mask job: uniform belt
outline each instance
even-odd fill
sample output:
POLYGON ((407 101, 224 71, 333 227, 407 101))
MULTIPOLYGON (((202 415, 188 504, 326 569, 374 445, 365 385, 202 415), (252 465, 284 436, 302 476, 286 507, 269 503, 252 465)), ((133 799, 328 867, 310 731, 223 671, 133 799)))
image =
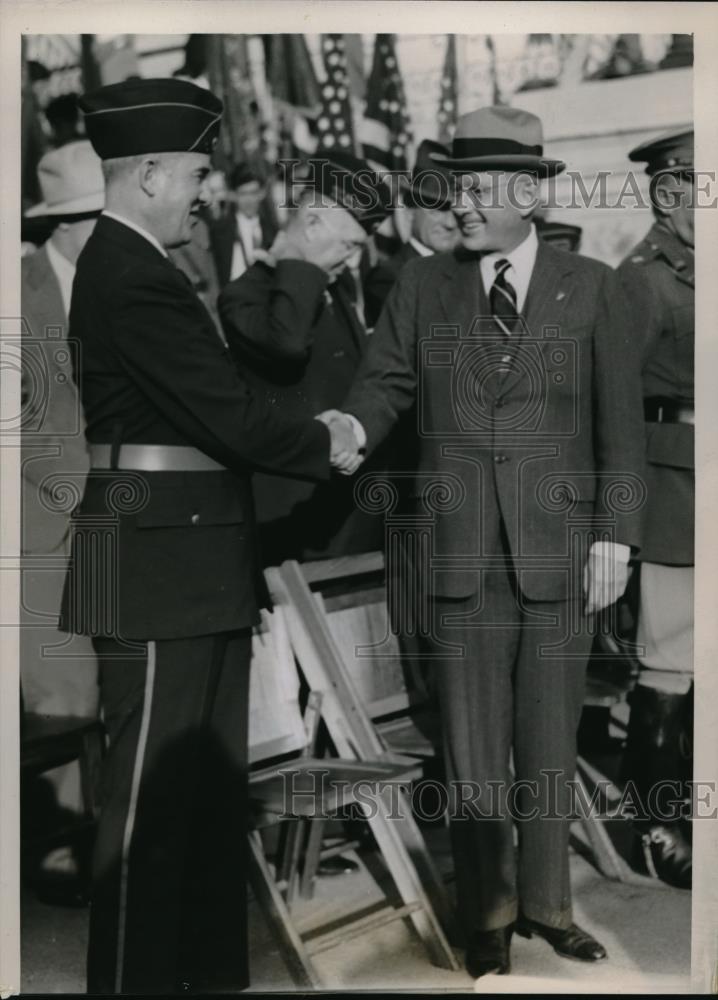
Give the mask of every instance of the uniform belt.
POLYGON ((685 406, 672 401, 655 397, 651 397, 644 400, 644 418, 647 422, 658 423, 680 423, 695 424, 695 411, 693 407, 685 406))
MULTIPOLYGON (((192 447, 160 445, 136 444, 126 443, 119 447, 116 465, 118 469, 147 472, 167 472, 226 471, 226 468, 198 449, 192 447)), ((90 444, 89 448, 91 469, 111 469, 111 444, 90 444)))

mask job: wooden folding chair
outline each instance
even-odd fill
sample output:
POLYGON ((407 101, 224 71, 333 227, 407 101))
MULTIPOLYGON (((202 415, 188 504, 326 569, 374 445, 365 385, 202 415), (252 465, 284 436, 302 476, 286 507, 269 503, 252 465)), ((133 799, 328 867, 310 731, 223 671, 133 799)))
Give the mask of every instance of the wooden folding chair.
MULTIPOLYGON (((364 704, 342 651, 332 633, 328 617, 304 575, 304 568, 294 561, 287 561, 279 570, 269 571, 267 577, 275 602, 284 607, 292 646, 302 671, 312 689, 322 693, 322 717, 336 750, 344 757, 362 760, 407 760, 390 748, 378 732, 364 704)), ((420 909, 412 915, 413 923, 438 966, 458 969, 456 958, 446 939, 453 929, 453 915, 443 879, 436 868, 412 813, 410 800, 404 791, 391 801, 383 795, 383 809, 370 826, 406 905, 420 901, 420 909)), ((319 571, 317 563, 309 571, 315 584, 320 579, 338 580, 354 570, 376 569, 377 555, 359 556, 327 561, 319 571)))
POLYGON ((250 832, 251 879, 255 896, 283 947, 290 972, 297 986, 320 988, 323 984, 312 958, 315 954, 398 919, 411 918, 420 933, 426 921, 425 902, 418 892, 409 900, 398 885, 403 905, 397 906, 387 898, 383 905, 348 913, 340 904, 328 928, 312 928, 311 936, 301 931, 292 902, 292 889, 296 879, 304 841, 315 823, 353 804, 365 815, 377 840, 389 873, 398 883, 396 853, 382 845, 377 829, 388 824, 382 813, 385 796, 396 797, 391 788, 410 783, 419 773, 415 760, 378 757, 372 760, 315 756, 313 752, 319 718, 323 710, 321 693, 310 689, 304 716, 299 707, 300 680, 287 635, 284 612, 280 602, 272 615, 266 614, 254 640, 250 704, 250 800, 255 828, 250 832), (290 831, 283 857, 273 866, 264 852, 261 829, 289 819, 290 831), (361 784, 362 802, 358 802, 355 790, 361 784))
MULTIPOLYGON (((412 690, 396 691, 396 679, 402 675, 391 656, 400 656, 396 638, 391 635, 387 616, 383 553, 378 552, 302 565, 290 561, 282 566, 282 577, 294 604, 306 613, 309 600, 317 605, 313 626, 318 631, 327 633, 315 649, 307 648, 308 636, 296 635, 297 648, 303 649, 309 665, 319 655, 347 710, 334 721, 339 733, 347 723, 358 726, 353 738, 369 753, 381 748, 386 752, 394 750, 424 758, 432 755, 441 744, 436 734, 428 739, 412 715, 412 690), (357 697, 366 717, 358 721, 358 712, 350 703, 357 697), (368 724, 373 730, 374 741, 363 732, 368 724), (399 711, 398 715, 385 714, 386 708, 399 711), (341 684, 336 684, 337 674, 344 675, 341 684), (395 687, 389 694, 380 685, 391 687, 395 687), (384 681, 377 681, 383 671, 384 681)), ((631 881, 631 871, 616 850, 605 828, 606 814, 593 811, 577 816, 584 836, 577 842, 602 874, 611 879, 631 881)), ((598 679, 588 684, 586 699, 587 705, 608 705, 618 701, 620 696, 609 681, 598 679)), ((579 757, 576 781, 585 803, 591 802, 590 790, 600 778, 585 760, 579 757)), ((433 866, 429 864, 427 886, 438 912, 445 914, 442 890, 437 884, 433 866)), ((320 687, 323 683, 320 670, 313 681, 320 687)))

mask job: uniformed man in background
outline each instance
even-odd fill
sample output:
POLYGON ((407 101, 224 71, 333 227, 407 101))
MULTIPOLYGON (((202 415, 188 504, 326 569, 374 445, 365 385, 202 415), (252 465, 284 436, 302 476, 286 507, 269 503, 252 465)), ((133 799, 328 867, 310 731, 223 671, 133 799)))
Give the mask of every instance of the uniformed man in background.
MULTIPOLYGON (((344 151, 308 161, 307 180, 286 227, 274 242, 268 260, 255 263, 220 293, 219 311, 230 352, 253 390, 276 412, 299 419, 338 407, 347 395, 367 345, 367 334, 352 297, 347 261, 364 246, 370 234, 389 215, 391 191, 363 160, 344 151)), ((260 473, 252 479, 265 565, 278 565, 287 559, 317 559, 377 550, 383 546, 383 521, 355 507, 353 481, 343 476, 321 485, 260 473)))
POLYGON ((77 262, 69 332, 80 344, 79 384, 92 466, 75 521, 71 563, 63 600, 62 629, 92 637, 99 663, 101 704, 109 738, 102 809, 95 852, 88 955, 88 993, 234 992, 248 985, 245 880, 248 681, 252 629, 265 596, 256 551, 250 473, 256 466, 319 480, 329 476, 331 442, 336 460, 355 447, 351 435, 313 419, 286 421, 256 399, 240 378, 205 309, 183 273, 170 262, 166 250, 189 241, 221 121, 222 103, 208 91, 187 81, 138 79, 104 87, 81 100, 87 135, 102 160, 106 186, 106 208, 77 262))
MULTIPOLYGON (((693 130, 661 136, 630 151, 629 160, 646 165, 655 220, 651 229, 620 266, 619 273, 634 307, 634 329, 639 336, 647 449, 647 504, 643 545, 640 554, 640 593, 636 635, 642 672, 632 695, 625 768, 646 805, 650 789, 663 781, 684 782, 691 778, 692 724, 694 548, 694 282, 693 130)), ((691 882, 690 825, 682 819, 651 815, 637 822, 647 870, 670 884, 689 889, 691 882)))

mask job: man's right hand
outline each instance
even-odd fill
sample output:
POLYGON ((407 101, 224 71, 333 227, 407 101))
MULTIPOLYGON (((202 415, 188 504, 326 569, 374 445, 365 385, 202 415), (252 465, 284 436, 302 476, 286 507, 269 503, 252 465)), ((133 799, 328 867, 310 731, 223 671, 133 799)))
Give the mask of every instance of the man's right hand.
POLYGON ((352 423, 346 415, 336 410, 328 410, 318 415, 316 419, 321 420, 329 428, 331 439, 330 461, 333 467, 342 474, 351 475, 358 469, 364 459, 359 450, 359 446, 352 423))

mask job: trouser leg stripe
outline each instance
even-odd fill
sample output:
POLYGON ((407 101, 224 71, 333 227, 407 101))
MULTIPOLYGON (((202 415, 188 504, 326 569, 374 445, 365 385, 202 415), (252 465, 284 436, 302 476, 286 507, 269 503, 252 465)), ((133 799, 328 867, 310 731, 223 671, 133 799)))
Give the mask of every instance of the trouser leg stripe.
POLYGON ((129 858, 134 828, 138 797, 144 761, 151 715, 156 665, 156 643, 150 640, 147 644, 147 663, 143 707, 131 786, 130 797, 123 838, 121 861, 119 904, 117 959, 115 981, 115 992, 122 993, 122 978, 124 961, 129 864, 129 858))

